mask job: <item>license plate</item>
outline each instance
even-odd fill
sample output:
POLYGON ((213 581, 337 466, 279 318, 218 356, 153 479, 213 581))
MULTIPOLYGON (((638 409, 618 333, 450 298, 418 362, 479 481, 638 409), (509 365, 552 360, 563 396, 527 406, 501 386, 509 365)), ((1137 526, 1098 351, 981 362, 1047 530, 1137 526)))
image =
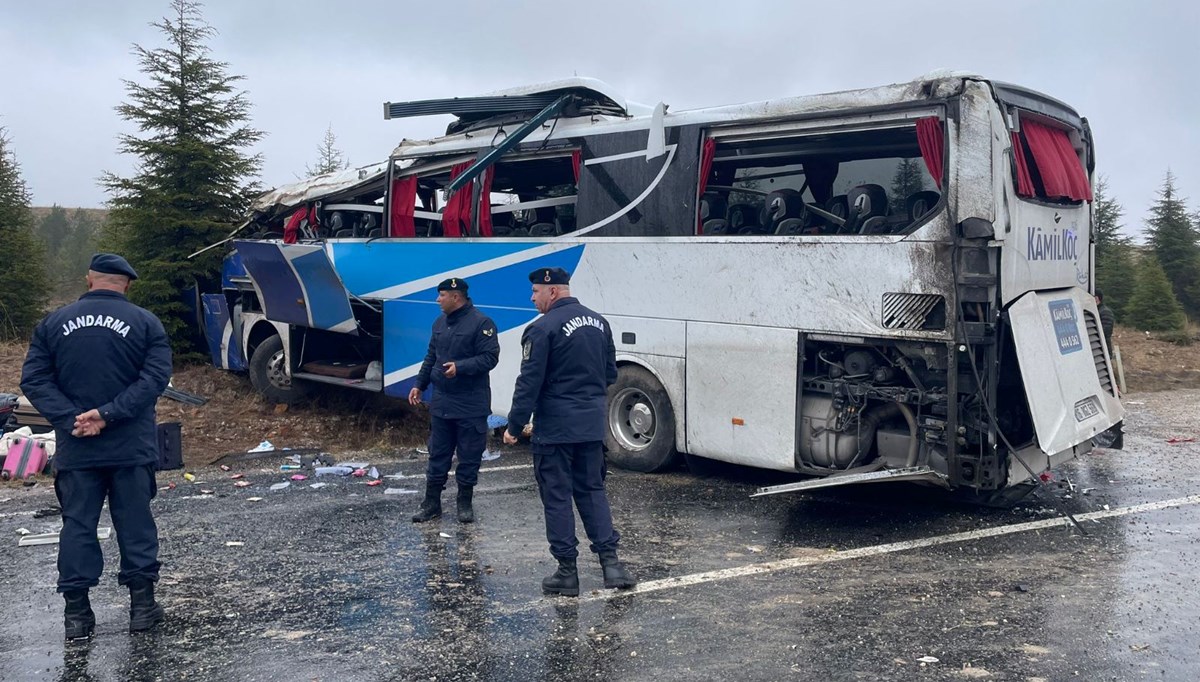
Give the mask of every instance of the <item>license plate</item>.
POLYGON ((1094 396, 1082 400, 1076 403, 1074 407, 1075 416, 1078 422, 1081 422, 1096 416, 1101 412, 1094 396))

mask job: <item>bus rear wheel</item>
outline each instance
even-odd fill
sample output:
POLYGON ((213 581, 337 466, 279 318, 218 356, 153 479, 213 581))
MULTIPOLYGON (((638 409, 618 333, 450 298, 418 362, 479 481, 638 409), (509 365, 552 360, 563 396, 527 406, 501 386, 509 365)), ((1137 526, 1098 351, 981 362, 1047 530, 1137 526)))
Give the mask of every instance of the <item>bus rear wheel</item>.
POLYGON ((675 448, 675 419, 669 398, 664 388, 650 372, 636 365, 625 365, 619 368, 617 381, 609 388, 606 445, 608 449, 607 458, 614 465, 624 469, 642 472, 655 472, 665 470, 678 462, 678 453, 675 448))

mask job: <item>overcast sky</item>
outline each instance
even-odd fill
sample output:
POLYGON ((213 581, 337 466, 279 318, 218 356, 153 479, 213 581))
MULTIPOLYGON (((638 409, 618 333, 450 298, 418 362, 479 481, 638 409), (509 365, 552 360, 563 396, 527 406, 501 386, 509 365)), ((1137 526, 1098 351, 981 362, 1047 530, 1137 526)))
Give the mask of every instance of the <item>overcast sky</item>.
MULTIPOLYGON (((253 107, 253 124, 269 134, 256 148, 264 157, 262 183, 269 187, 293 181, 317 158, 316 149, 328 125, 353 166, 384 160, 400 139, 432 136, 444 131, 445 119, 382 120, 382 102, 466 95, 577 74, 602 79, 633 101, 666 103, 675 110, 902 82, 939 68, 966 70, 1040 90, 1070 104, 1091 121, 1097 143, 1098 169, 1126 209, 1126 232, 1139 235, 1146 210, 1169 166, 1192 210, 1200 206, 1200 87, 1200 5, 1179 1, 899 1, 811 2, 601 0, 597 2, 408 2, 404 0, 210 0, 202 13, 219 34, 210 44, 213 56, 241 75, 253 107)), ((131 130, 113 110, 125 97, 122 79, 141 80, 130 46, 161 47, 165 38, 147 24, 169 12, 168 0, 0 2, 0 115, 36 204, 99 207, 107 198, 95 181, 104 170, 130 174, 133 160, 116 154, 118 132, 131 130)))

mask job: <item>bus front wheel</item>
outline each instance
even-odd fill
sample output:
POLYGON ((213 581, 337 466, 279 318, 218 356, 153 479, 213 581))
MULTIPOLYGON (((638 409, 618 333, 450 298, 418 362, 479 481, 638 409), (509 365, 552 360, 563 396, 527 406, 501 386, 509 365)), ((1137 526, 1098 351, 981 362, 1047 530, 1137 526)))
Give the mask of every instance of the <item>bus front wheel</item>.
POLYGON ((303 400, 309 394, 305 386, 292 380, 286 366, 286 358, 282 338, 276 334, 260 342, 254 350, 249 365, 249 377, 254 388, 268 400, 277 403, 294 404, 303 400))
POLYGON ((668 395, 656 378, 647 369, 634 365, 625 365, 619 368, 617 381, 608 389, 608 425, 606 437, 607 459, 616 466, 638 472, 655 472, 667 469, 678 461, 678 453, 675 448, 675 419, 668 395))

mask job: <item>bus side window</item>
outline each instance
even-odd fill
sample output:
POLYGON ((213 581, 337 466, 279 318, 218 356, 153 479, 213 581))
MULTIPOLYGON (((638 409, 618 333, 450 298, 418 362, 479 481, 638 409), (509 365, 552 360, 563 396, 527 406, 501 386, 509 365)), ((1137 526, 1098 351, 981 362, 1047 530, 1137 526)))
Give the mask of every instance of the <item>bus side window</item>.
POLYGON ((568 233, 575 229, 574 212, 577 192, 571 151, 556 150, 551 153, 534 153, 524 158, 519 155, 493 165, 491 189, 489 198, 492 237, 525 237, 548 238, 568 233))
POLYGON ((785 138, 765 134, 760 140, 740 132, 738 140, 722 142, 719 129, 712 132, 715 145, 704 145, 710 172, 704 181, 696 232, 702 235, 888 235, 909 233, 940 205, 940 194, 922 159, 914 125, 870 130, 807 133, 785 138))

